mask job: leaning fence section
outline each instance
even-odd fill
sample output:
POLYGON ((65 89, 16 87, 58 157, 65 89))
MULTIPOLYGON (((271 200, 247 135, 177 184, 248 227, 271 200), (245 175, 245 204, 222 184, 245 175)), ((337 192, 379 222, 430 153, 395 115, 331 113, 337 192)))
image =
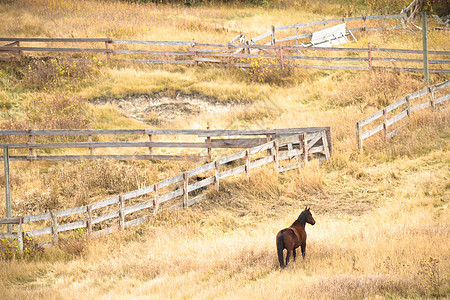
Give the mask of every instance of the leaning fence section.
POLYGON ((328 127, 310 127, 304 128, 269 129, 261 130, 228 130, 198 129, 78 129, 74 130, 58 129, 52 129, 0 130, 0 147, 6 146, 13 152, 9 157, 11 161, 64 161, 108 159, 113 160, 155 160, 192 161, 211 160, 213 155, 212 150, 250 148, 278 138, 293 134, 299 134, 304 132, 311 134, 325 130, 329 133, 328 127), (65 153, 54 152, 54 150, 64 149, 65 153), (86 153, 80 155, 80 150, 86 153), (167 154, 168 150, 172 154, 167 154), (76 151, 70 154, 72 150, 76 151))
POLYGON ((278 138, 274 140, 216 160, 146 187, 86 205, 62 210, 56 210, 36 215, 4 219, 0 219, 0 224, 13 224, 17 226, 17 231, 13 233, 1 233, 0 238, 17 239, 20 251, 23 251, 23 242, 25 237, 36 239, 43 244, 57 243, 62 233, 75 230, 81 230, 88 236, 97 236, 110 233, 117 230, 123 230, 128 227, 141 224, 160 209, 172 209, 189 207, 203 199, 202 191, 211 185, 218 190, 222 180, 242 173, 248 179, 257 167, 271 166, 275 176, 288 170, 297 169, 312 159, 328 159, 331 154, 330 132, 327 128, 320 131, 309 133, 305 132, 278 138))
POLYGON ((362 31, 387 30, 398 29, 405 28, 405 23, 407 19, 407 14, 405 13, 394 15, 386 15, 370 16, 350 17, 325 20, 307 23, 299 23, 291 25, 276 26, 272 25, 270 30, 256 37, 246 40, 244 36, 240 36, 235 40, 248 45, 260 44, 265 45, 288 44, 301 44, 307 42, 307 39, 310 39, 315 31, 327 28, 327 26, 339 24, 345 24, 347 33, 351 34, 362 31))
POLYGON ((437 85, 431 86, 403 97, 397 101, 393 103, 363 120, 356 123, 356 137, 358 148, 362 151, 364 140, 376 135, 381 132, 384 139, 389 139, 396 135, 400 129, 407 123, 401 121, 405 119, 405 118, 410 119, 413 113, 423 109, 430 108, 434 111, 437 111, 440 104, 450 99, 450 79, 445 82, 437 85))

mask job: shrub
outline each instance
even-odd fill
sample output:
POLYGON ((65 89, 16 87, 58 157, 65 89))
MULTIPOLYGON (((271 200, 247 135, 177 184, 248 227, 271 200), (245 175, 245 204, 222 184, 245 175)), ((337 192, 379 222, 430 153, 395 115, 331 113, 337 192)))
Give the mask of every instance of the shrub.
POLYGON ((23 72, 23 76, 22 83, 25 87, 38 90, 50 88, 63 84, 68 81, 79 80, 98 73, 101 62, 95 58, 91 60, 65 60, 42 58, 44 59, 30 60, 23 72))
POLYGON ((268 59, 259 57, 255 60, 252 60, 250 69, 248 73, 249 80, 252 82, 273 84, 280 85, 284 84, 286 82, 286 78, 292 74, 292 69, 285 63, 280 61, 280 59, 268 59))

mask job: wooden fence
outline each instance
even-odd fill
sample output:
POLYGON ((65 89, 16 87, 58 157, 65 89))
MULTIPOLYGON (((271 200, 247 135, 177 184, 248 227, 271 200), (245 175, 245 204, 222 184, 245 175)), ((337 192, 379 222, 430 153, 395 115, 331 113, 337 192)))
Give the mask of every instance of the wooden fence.
POLYGON ((365 119, 356 123, 356 136, 358 148, 361 150, 363 149, 363 141, 368 138, 382 131, 385 139, 392 138, 402 126, 397 123, 406 117, 410 119, 412 114, 417 111, 430 107, 435 112, 438 104, 450 99, 450 90, 444 91, 443 89, 450 86, 450 80, 445 81, 447 82, 426 88, 408 95, 393 103, 365 119), (363 127, 370 125, 372 128, 363 132, 363 127), (442 96, 436 97, 436 93, 441 90, 442 96), (396 128, 390 131, 389 127, 393 126, 396 123, 396 128), (429 95, 429 99, 423 99, 425 95, 429 95), (395 115, 390 118, 389 115, 395 115))
POLYGON ((171 129, 92 129, 62 130, 58 129, 48 130, 38 130, 34 129, 22 130, 0 130, 0 147, 6 146, 10 149, 22 149, 22 155, 10 155, 10 161, 56 161, 108 159, 115 160, 187 160, 196 161, 204 159, 211 160, 212 149, 223 149, 250 148, 284 136, 303 133, 312 134, 325 131, 331 145, 330 127, 309 127, 305 128, 271 129, 263 130, 223 130, 171 129), (207 149, 207 155, 195 154, 181 154, 177 155, 155 154, 155 148, 167 148, 172 149, 176 148, 195 149, 207 149), (85 155, 58 155, 50 154, 38 155, 36 151, 40 149, 46 150, 53 149, 88 149, 89 153, 85 155), (126 148, 133 153, 140 149, 143 154, 117 154, 99 155, 94 154, 95 148, 126 148), (168 138, 173 135, 177 138, 189 136, 191 141, 155 141, 155 136, 168 138), (93 136, 111 136, 117 141, 93 141, 93 136), (130 136, 137 138, 145 137, 146 141, 124 141, 124 136, 130 136), (64 139, 68 137, 85 141, 51 142, 56 138, 64 139), (16 143, 17 138, 23 140, 16 143))
MULTIPOLYGON (((287 68, 338 69, 355 70, 387 70, 417 72, 423 72, 423 50, 418 50, 379 48, 369 44, 367 48, 325 48, 305 47, 298 45, 229 45, 188 42, 154 41, 138 41, 103 39, 68 39, 60 38, 56 39, 44 38, 0 38, 0 42, 9 42, 9 44, 0 47, 0 54, 12 54, 16 56, 0 57, 0 60, 19 60, 27 52, 32 54, 65 53, 71 55, 59 59, 80 60, 100 59, 95 55, 106 55, 105 62, 131 62, 155 64, 176 64, 196 66, 200 64, 221 64, 226 66, 244 68, 251 68, 258 59, 261 67, 282 69, 287 68), (38 47, 41 43, 50 44, 56 44, 52 47, 38 47), (103 48, 94 48, 98 43, 103 44, 103 48), (74 47, 65 47, 72 43, 74 47), (23 47, 24 43, 32 45, 23 47)), ((448 68, 450 51, 429 51, 429 64, 434 65, 430 72, 437 73, 450 73, 448 68)))
POLYGON ((362 16, 358 17, 348 17, 336 19, 332 19, 314 22, 289 25, 279 26, 271 26, 272 29, 258 36, 248 40, 245 39, 245 35, 241 35, 238 39, 234 39, 232 43, 239 41, 244 44, 253 45, 257 43, 260 43, 265 40, 264 45, 275 45, 281 43, 294 41, 296 45, 300 42, 306 42, 306 39, 311 38, 313 32, 321 29, 325 29, 327 25, 331 24, 332 26, 341 23, 346 23, 346 31, 352 34, 361 31, 385 30, 400 29, 405 28, 405 24, 407 16, 406 12, 405 13, 394 15, 362 16), (391 24, 391 20, 400 24, 391 24), (370 26, 369 22, 374 26, 370 26))
MULTIPOLYGON (((151 214, 156 212, 161 205, 167 208, 184 208, 192 205, 202 199, 203 195, 192 197, 193 193, 200 192, 209 185, 213 185, 218 191, 221 180, 244 172, 246 178, 250 177, 253 169, 267 165, 272 164, 275 174, 298 168, 315 158, 329 159, 331 146, 328 142, 327 131, 324 130, 310 134, 306 132, 277 139, 216 160, 207 164, 151 185, 147 187, 86 205, 68 209, 48 212, 36 215, 12 218, 0 219, 0 224, 13 224, 17 225, 17 231, 9 234, 1 232, 0 237, 18 240, 19 252, 23 252, 23 243, 24 235, 32 238, 44 235, 52 235, 52 242, 57 242, 59 237, 59 233, 79 229, 84 229, 88 236, 97 236, 110 233, 117 230, 123 230, 127 227, 141 224, 147 220, 151 214), (138 200, 132 203, 132 199, 138 200)), ((43 242, 42 244, 50 244, 51 242, 43 242)))

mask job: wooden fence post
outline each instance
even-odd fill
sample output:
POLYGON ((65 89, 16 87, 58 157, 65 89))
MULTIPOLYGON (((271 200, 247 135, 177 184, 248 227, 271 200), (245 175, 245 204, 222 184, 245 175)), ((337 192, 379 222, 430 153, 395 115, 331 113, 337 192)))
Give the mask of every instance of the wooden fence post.
POLYGON ((366 16, 361 17, 363 18, 363 26, 362 31, 366 31, 366 16))
POLYGON ((106 62, 108 63, 110 62, 110 58, 109 45, 109 41, 105 41, 106 57, 106 62))
POLYGON ((183 175, 183 208, 187 208, 188 206, 188 187, 189 179, 188 172, 184 172, 183 175))
MULTIPOLYGON (((33 130, 31 126, 28 130, 29 131, 28 138, 28 143, 30 144, 34 142, 34 139, 33 130)), ((28 149, 29 155, 31 156, 35 156, 35 150, 29 146, 28 149)))
MULTIPOLYGON (((149 142, 152 143, 152 134, 148 134, 149 142)), ((149 150, 149 154, 152 154, 152 148, 150 145, 149 150)))
MULTIPOLYGON (((210 145, 211 145, 211 137, 209 136, 207 136, 205 142, 209 144, 208 149, 207 147, 208 158, 210 162, 212 160, 211 151, 212 149, 210 145)), ((208 130, 210 130, 210 126, 208 124, 207 129, 208 130)))
MULTIPOLYGON (((89 133, 88 138, 88 142, 91 143, 92 143, 93 139, 92 140, 92 135, 93 134, 89 133)), ((93 156, 91 155, 93 155, 93 148, 91 147, 89 147, 89 155, 93 156)), ((88 127, 89 131, 90 129, 91 131, 92 127, 90 124, 88 127)))
POLYGON ((328 143, 329 152, 330 156, 330 158, 333 153, 332 137, 331 134, 331 128, 328 128, 326 131, 327 145, 328 143))
POLYGON ((274 142, 274 149, 273 153, 274 157, 274 170, 277 176, 278 176, 279 168, 279 142, 280 141, 276 140, 274 142))
POLYGON ((424 71, 424 78, 425 86, 429 86, 429 70, 428 53, 427 34, 427 17, 426 12, 422 12, 422 27, 423 47, 423 51, 424 71))
POLYGON ((323 131, 322 134, 322 139, 325 155, 325 156, 327 160, 330 158, 330 150, 329 148, 327 136, 325 131, 323 131))
MULTIPOLYGON (((296 37, 297 36, 298 36, 298 32, 299 30, 297 26, 296 28, 296 37)), ((298 45, 298 41, 297 37, 296 38, 295 41, 295 45, 298 45)))
POLYGON ((433 113, 434 112, 436 111, 436 107, 435 102, 434 92, 432 87, 428 87, 428 90, 430 94, 430 102, 433 113))
POLYGON ((361 137, 362 133, 362 127, 359 121, 358 123, 357 121, 356 126, 356 136, 358 148, 361 152, 363 149, 363 141, 361 137))
POLYGON ((87 223, 88 237, 91 237, 92 235, 92 205, 88 205, 87 208, 88 216, 87 223))
POLYGON ((275 27, 273 24, 271 27, 272 34, 271 35, 271 45, 275 45, 276 41, 275 43, 275 27))
POLYGON ((247 148, 246 153, 245 170, 246 178, 248 181, 250 174, 250 149, 248 149, 247 148))
POLYGON ((216 160, 215 163, 215 170, 214 181, 216 190, 219 191, 219 181, 220 169, 220 165, 219 161, 216 160))
POLYGON ((193 57, 194 66, 196 67, 198 65, 197 58, 197 52, 195 39, 193 39, 193 54, 194 52, 193 57))
POLYGON ((411 106, 410 95, 408 95, 406 96, 407 108, 407 114, 409 120, 411 117, 411 106))
POLYGON ((307 133, 305 132, 301 135, 300 136, 300 147, 302 148, 303 152, 303 161, 305 165, 307 164, 308 160, 308 152, 307 137, 307 133))
MULTIPOLYGON (((19 50, 19 60, 22 60, 23 58, 23 51, 19 50)), ((20 41, 17 41, 16 44, 19 49, 20 47, 20 41)))
POLYGON ((56 211, 52 210, 51 212, 52 224, 53 242, 55 245, 58 241, 58 225, 56 211))
POLYGON ((281 45, 279 46, 280 58, 280 65, 282 71, 284 68, 284 61, 283 50, 283 46, 281 45))
POLYGON ((125 228, 125 223, 124 206, 124 201, 123 196, 119 196, 119 230, 124 230, 125 228))
POLYGON ((24 253, 23 252, 23 231, 22 227, 23 221, 23 217, 20 217, 19 220, 19 224, 17 226, 17 231, 18 249, 20 254, 24 253))
POLYGON ((385 107, 383 110, 383 119, 384 117, 383 124, 384 138, 386 141, 387 137, 387 110, 385 107))
MULTIPOLYGON (((4 166, 5 186, 5 190, 6 212, 6 216, 7 218, 11 218, 12 214, 11 207, 11 184, 10 179, 9 158, 9 150, 7 145, 4 145, 3 148, 4 166)), ((12 232, 12 226, 11 224, 7 224, 7 231, 10 235, 12 232)))
POLYGON ((372 59, 372 48, 371 43, 368 43, 368 59, 369 69, 372 73, 373 70, 372 59))
POLYGON ((157 182, 154 186, 154 193, 155 193, 153 201, 153 209, 154 207, 153 215, 156 215, 157 211, 159 207, 159 188, 157 182))

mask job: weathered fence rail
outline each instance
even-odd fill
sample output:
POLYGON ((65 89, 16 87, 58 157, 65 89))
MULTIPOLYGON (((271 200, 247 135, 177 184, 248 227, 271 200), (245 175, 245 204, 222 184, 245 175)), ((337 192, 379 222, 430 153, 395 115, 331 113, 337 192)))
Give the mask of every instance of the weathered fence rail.
MULTIPOLYGON (((261 65, 270 68, 282 68, 286 67, 297 68, 366 70, 393 70, 415 72, 423 72, 423 59, 418 56, 422 54, 422 50, 393 49, 379 48, 369 44, 368 48, 324 48, 305 47, 297 45, 264 45, 248 44, 244 45, 230 44, 226 45, 190 42, 148 41, 133 41, 102 39, 60 39, 38 38, 0 38, 0 42, 13 42, 14 46, 10 44, 0 47, 0 54, 15 54, 11 57, 3 57, 3 60, 17 60, 24 56, 24 52, 35 53, 71 53, 75 54, 84 53, 86 59, 93 58, 92 54, 106 54, 105 61, 129 61, 141 63, 160 64, 180 64, 196 66, 200 63, 211 63, 244 68, 252 68, 252 61, 259 59, 264 59, 271 62, 262 62, 261 65), (73 47, 69 48, 64 47, 67 43, 93 45, 101 43, 106 45, 102 48, 73 47), (23 47, 23 43, 30 43, 34 45, 44 43, 57 43, 60 47, 23 47), (122 58, 126 55, 130 58, 122 58), (120 47, 116 49, 112 47, 120 47)), ((450 51, 429 51, 430 59, 429 63, 437 66, 429 72, 440 73, 450 73, 446 65, 450 64, 450 51)), ((78 56, 64 59, 71 59, 80 60, 78 56)))
POLYGON ((353 34, 359 31, 388 30, 405 28, 405 24, 407 16, 406 12, 401 14, 391 15, 366 16, 354 17, 349 17, 325 20, 313 22, 279 26, 272 26, 271 30, 264 33, 247 41, 242 42, 250 45, 263 40, 270 40, 263 45, 273 45, 285 42, 294 41, 296 45, 300 39, 301 40, 312 37, 312 33, 317 30, 321 25, 324 30, 327 24, 332 24, 345 23, 347 31, 353 34), (401 23, 396 25, 390 24, 385 24, 391 20, 395 20, 401 23), (373 22, 373 26, 369 26, 368 22, 373 22), (295 29, 295 33, 291 31, 295 29), (301 29, 304 32, 300 32, 301 29))
POLYGON ((363 148, 363 141, 368 138, 382 131, 385 139, 391 138, 398 133, 399 127, 389 132, 389 127, 400 121, 406 117, 409 119, 414 112, 430 107, 436 112, 436 105, 437 105, 450 99, 450 89, 443 90, 450 86, 450 79, 445 82, 434 86, 431 86, 408 95, 393 103, 363 120, 356 123, 356 138, 358 147, 361 151, 363 148), (436 97, 435 93, 441 90, 444 92, 442 96, 436 97), (371 129, 363 131, 363 126, 373 125, 371 129), (429 95, 429 99, 423 99, 425 95, 429 95), (375 123, 376 121, 382 119, 382 122, 375 123), (395 115, 389 118, 389 114, 395 115), (414 102, 412 101, 418 99, 414 102))
MULTIPOLYGON (((244 173, 247 179, 254 169, 271 163, 276 174, 298 168, 312 159, 329 159, 332 147, 330 141, 329 131, 324 129, 311 133, 305 132, 285 137, 280 137, 274 140, 216 160, 196 168, 138 190, 129 192, 83 206, 16 218, 0 219, 0 224, 17 224, 17 232, 9 234, 0 233, 0 238, 18 239, 19 245, 19 250, 23 251, 23 239, 25 235, 32 238, 44 235, 51 235, 53 242, 58 242, 59 233, 77 229, 84 229, 88 236, 96 236, 105 234, 128 227, 141 224, 158 210, 159 206, 167 204, 166 208, 188 207, 202 199, 203 195, 192 195, 207 186, 212 185, 218 190, 221 180, 235 175, 244 173), (131 203, 130 199, 142 198, 136 203, 131 203), (153 211, 142 212, 148 209, 153 211)), ((43 244, 48 244, 52 242, 44 242, 43 244)), ((217 133, 225 133, 223 130, 217 133)))
POLYGON ((220 149, 250 148, 287 135, 304 133, 311 134, 323 131, 327 132, 331 146, 331 136, 329 127, 309 127, 307 128, 271 129, 263 130, 216 130, 208 129, 204 130, 190 129, 88 129, 66 130, 59 129, 47 130, 30 129, 22 130, 0 130, 0 147, 6 146, 10 149, 24 149, 27 155, 10 155, 10 161, 29 161, 94 160, 101 159, 124 160, 189 160, 193 161, 205 159, 211 159, 211 149, 220 149), (153 153, 155 148, 175 148, 198 149, 207 149, 208 156, 197 154, 185 154, 179 155, 157 154, 153 153), (143 148, 150 154, 112 154, 104 155, 94 154, 95 148, 143 148), (42 149, 84 149, 89 149, 89 154, 83 155, 58 155, 52 154, 38 155, 35 150, 42 149), (191 141, 181 142, 165 141, 154 141, 154 136, 191 136, 191 141), (45 139, 66 136, 78 137, 89 141, 61 142, 52 142, 45 139), (121 141, 110 141, 106 142, 92 141, 93 136, 111 136, 116 137, 121 141), (148 141, 123 141, 124 136, 144 136, 148 141), (25 140, 21 142, 4 142, 13 139, 21 139, 25 140), (40 142, 36 142, 38 138, 45 138, 40 142), (198 139, 203 141, 192 141, 198 139))

